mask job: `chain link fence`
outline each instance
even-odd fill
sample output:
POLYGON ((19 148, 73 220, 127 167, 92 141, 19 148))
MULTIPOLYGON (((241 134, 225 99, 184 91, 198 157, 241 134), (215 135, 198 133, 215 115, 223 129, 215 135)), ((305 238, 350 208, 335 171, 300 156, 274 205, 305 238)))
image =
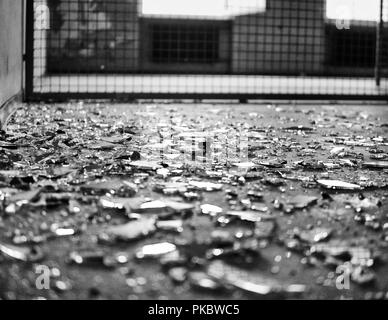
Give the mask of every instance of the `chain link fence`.
POLYGON ((27 0, 27 66, 26 83, 28 98, 34 99, 101 98, 123 99, 150 98, 204 98, 259 99, 263 98, 388 99, 388 0, 196 0, 27 0), (380 1, 383 7, 380 21, 380 1))

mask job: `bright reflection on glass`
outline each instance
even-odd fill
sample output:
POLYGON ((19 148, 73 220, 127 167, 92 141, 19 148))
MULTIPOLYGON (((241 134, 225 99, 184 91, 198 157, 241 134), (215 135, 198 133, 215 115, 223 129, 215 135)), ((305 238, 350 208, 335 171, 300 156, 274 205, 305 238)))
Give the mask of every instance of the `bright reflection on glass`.
MULTIPOLYGON (((348 20, 371 21, 377 21, 379 17, 380 7, 380 0, 326 0, 326 15, 328 19, 343 19, 348 20)), ((388 21, 388 10, 387 6, 384 11, 384 20, 388 21)))
POLYGON ((172 16, 187 16, 220 17, 218 18, 226 17, 264 12, 266 8, 266 0, 142 0, 142 14, 145 15, 172 16))

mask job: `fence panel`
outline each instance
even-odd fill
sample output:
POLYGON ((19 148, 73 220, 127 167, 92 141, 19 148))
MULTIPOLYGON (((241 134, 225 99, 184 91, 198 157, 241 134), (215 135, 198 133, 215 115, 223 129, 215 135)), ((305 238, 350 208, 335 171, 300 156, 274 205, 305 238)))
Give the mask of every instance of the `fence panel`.
POLYGON ((388 99, 388 0, 175 0, 27 0, 27 92, 30 99, 97 98, 219 98, 250 99, 263 98, 388 99), (379 47, 376 40, 380 1, 384 1, 383 18, 379 47), (380 77, 379 85, 376 84, 376 72, 380 77))

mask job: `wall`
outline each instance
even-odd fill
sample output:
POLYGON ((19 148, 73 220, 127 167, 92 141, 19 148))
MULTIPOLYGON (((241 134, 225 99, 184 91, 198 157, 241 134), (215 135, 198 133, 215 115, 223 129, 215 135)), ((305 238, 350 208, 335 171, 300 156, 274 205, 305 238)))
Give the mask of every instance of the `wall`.
POLYGON ((325 45, 324 0, 267 0, 267 7, 266 12, 238 17, 234 20, 233 33, 232 66, 233 72, 240 73, 301 74, 320 73, 324 69, 325 45))
POLYGON ((0 106, 1 106, 12 97, 20 93, 22 89, 22 69, 23 65, 22 60, 22 40, 23 34, 22 29, 23 25, 22 20, 22 0, 0 0, 0 106))
MULTIPOLYGON (((48 0, 51 18, 50 29, 47 36, 48 46, 48 72, 71 73, 94 72, 128 72, 137 70, 139 54, 139 29, 138 0, 124 0, 120 1, 102 0, 48 0)), ((37 36, 34 41, 39 40, 37 36)))
MULTIPOLYGON (((334 41, 341 31, 328 32, 330 26, 333 22, 326 21, 325 0, 267 0, 266 10, 262 12, 238 15, 227 20, 227 27, 220 34, 231 34, 220 38, 221 61, 212 65, 192 65, 188 63, 170 64, 160 64, 150 63, 151 34, 147 27, 154 19, 139 17, 140 7, 140 0, 39 0, 48 3, 50 10, 51 23, 48 31, 35 31, 35 46, 34 75, 39 76, 47 73, 108 73, 165 72, 257 74, 288 75, 373 75, 374 70, 369 63, 366 67, 362 63, 365 52, 360 50, 337 50, 334 41), (349 67, 346 63, 352 54, 361 56, 350 61, 356 61, 349 67), (333 55, 336 50, 346 58, 334 60, 333 55), (46 47, 47 42, 48 52, 40 49, 46 47)), ((374 44, 370 45, 368 41, 363 45, 373 59, 374 44)), ((354 39, 361 39, 363 35, 357 33, 354 39)), ((368 32, 375 32, 375 28, 372 24, 368 32)), ((220 23, 214 20, 206 20, 211 24, 220 23)), ((345 29, 346 36, 351 33, 345 29)))
MULTIPOLYGON (((163 71, 156 68, 149 68, 144 64, 145 54, 141 50, 141 43, 148 43, 147 35, 140 33, 139 0, 124 0, 120 1, 102 0, 48 0, 52 21, 48 35, 48 73, 119 72, 163 71)), ((230 21, 232 26, 231 41, 226 41, 232 46, 224 49, 231 52, 230 66, 212 70, 203 69, 207 72, 228 70, 234 73, 271 74, 319 74, 324 72, 325 52, 325 0, 267 0, 267 9, 261 13, 240 15, 230 21)), ((189 66, 183 65, 176 68, 169 67, 169 72, 183 70, 190 72, 189 66)), ((44 41, 44 36, 35 36, 35 42, 44 41)))

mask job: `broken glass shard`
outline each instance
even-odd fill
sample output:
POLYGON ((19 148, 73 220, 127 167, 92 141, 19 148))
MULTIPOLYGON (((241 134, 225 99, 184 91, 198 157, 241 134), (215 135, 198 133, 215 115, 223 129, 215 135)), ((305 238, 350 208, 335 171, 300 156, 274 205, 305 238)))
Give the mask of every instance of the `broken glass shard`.
POLYGON ((260 244, 258 240, 250 238, 240 241, 236 241, 232 247, 220 248, 211 249, 206 255, 208 259, 217 258, 230 257, 234 258, 235 262, 240 262, 246 264, 250 264, 255 263, 260 256, 259 251, 260 244))
POLYGON ((225 289, 225 287, 219 282, 214 279, 213 279, 206 274, 207 273, 196 271, 198 272, 190 272, 189 277, 190 283, 193 288, 199 290, 220 291, 225 289))
POLYGON ((172 252, 162 256, 160 259, 160 262, 163 267, 167 268, 179 266, 185 266, 187 265, 187 261, 186 257, 181 254, 178 250, 172 252))
POLYGON ((72 228, 67 228, 61 227, 55 224, 53 224, 50 229, 57 237, 62 237, 71 236, 76 234, 76 230, 72 228))
POLYGON ((355 198, 343 201, 345 202, 343 203, 349 204, 355 211, 359 213, 360 212, 372 210, 377 210, 381 203, 380 199, 374 198, 370 198, 360 199, 359 197, 355 197, 355 198))
POLYGON ((254 222, 252 223, 275 219, 274 218, 274 217, 268 214, 261 213, 252 211, 229 211, 224 215, 237 218, 243 221, 252 222, 254 222))
POLYGON ((253 191, 255 190, 252 190, 248 191, 247 195, 248 197, 253 199, 257 201, 261 200, 265 197, 264 196, 261 192, 253 191))
POLYGON ((35 190, 29 191, 15 194, 9 198, 8 197, 8 202, 11 203, 22 204, 26 204, 36 200, 39 196, 41 192, 40 188, 35 190))
POLYGON ((299 284, 283 284, 274 279, 248 271, 243 270, 227 264, 221 261, 215 261, 208 266, 208 275, 217 280, 232 286, 237 289, 241 290, 246 293, 251 295, 252 294, 261 297, 265 297, 274 294, 287 294, 304 293, 306 290, 306 286, 299 284))
POLYGON ((89 146, 89 149, 96 150, 110 150, 114 149, 118 147, 116 144, 103 141, 95 143, 94 144, 89 146))
POLYGON ((5 256, 13 259, 25 262, 35 262, 39 261, 44 258, 43 257, 43 253, 39 247, 22 247, 10 245, 2 242, 0 242, 0 253, 5 256))
POLYGON ((120 196, 126 197, 130 197, 134 196, 137 192, 137 187, 135 184, 117 179, 108 180, 99 182, 93 182, 85 185, 81 187, 81 190, 86 193, 94 195, 104 195, 108 193, 113 194, 120 196))
POLYGON ((122 144, 127 141, 131 140, 131 136, 129 135, 116 135, 118 136, 102 137, 101 136, 101 141, 108 142, 106 143, 118 144, 122 144))
POLYGON ((247 170, 257 167, 257 165, 255 163, 251 162, 245 162, 241 163, 235 163, 232 165, 240 169, 244 169, 247 170))
POLYGON ((180 233, 183 232, 183 221, 181 220, 169 220, 165 221, 157 221, 156 225, 157 229, 165 231, 168 231, 180 233))
POLYGON ((357 266, 352 270, 351 275, 351 280, 356 283, 362 285, 366 285, 370 284, 374 282, 376 278, 376 276, 370 269, 363 266, 357 266))
POLYGON ((269 209, 265 204, 259 203, 252 203, 250 207, 251 210, 260 212, 264 213, 269 211, 269 209))
POLYGON ((105 253, 103 251, 99 250, 90 250, 86 249, 79 252, 74 251, 70 253, 67 262, 70 264, 80 265, 90 267, 97 267, 104 266, 105 253))
POLYGON ((157 176, 161 177, 162 178, 167 178, 170 174, 170 170, 166 168, 160 168, 162 169, 158 169, 156 172, 157 176))
POLYGON ((280 168, 284 167, 285 164, 287 164, 287 161, 282 161, 277 159, 273 159, 271 160, 263 161, 259 161, 258 163, 263 166, 270 168, 280 168))
POLYGON ((248 293, 257 295, 262 296, 266 296, 270 294, 273 290, 272 286, 267 284, 249 281, 241 277, 242 271, 235 268, 227 266, 220 262, 215 262, 209 266, 208 270, 208 274, 219 281, 224 282, 248 293))
POLYGON ((166 195, 170 195, 181 194, 187 192, 187 184, 185 183, 165 183, 161 184, 157 184, 154 188, 155 191, 166 195))
POLYGON ((222 184, 217 184, 209 182, 194 181, 190 181, 189 184, 199 190, 210 192, 223 190, 222 189, 222 184))
POLYGON ((176 245, 166 242, 162 242, 164 243, 160 243, 149 245, 144 246, 136 252, 136 258, 141 259, 154 258, 158 258, 171 253, 177 250, 177 249, 176 245))
POLYGON ((102 207, 108 209, 126 210, 128 213, 139 210, 140 206, 145 202, 146 202, 146 199, 142 198, 121 198, 102 197, 99 201, 102 207))
POLYGON ((285 131, 300 131, 309 132, 314 131, 314 128, 310 127, 306 127, 306 126, 301 125, 299 126, 292 126, 284 128, 285 131))
POLYGON ((106 267, 110 268, 114 268, 114 267, 126 264, 129 262, 129 258, 127 253, 121 252, 110 255, 106 255, 103 259, 103 263, 106 267))
POLYGON ((143 203, 144 204, 140 205, 139 212, 148 212, 146 213, 159 212, 164 210, 168 210, 174 212, 184 212, 189 211, 194 209, 194 205, 189 203, 178 202, 165 199, 161 200, 157 200, 143 203))
POLYGON ((308 243, 316 243, 325 241, 329 239, 332 233, 332 230, 327 228, 314 228, 316 229, 300 231, 302 232, 299 233, 299 238, 304 241, 308 243))
POLYGON ((185 282, 187 278, 187 274, 188 272, 186 268, 182 267, 174 267, 169 270, 168 273, 173 282, 180 284, 185 282))
POLYGON ((206 215, 215 216, 222 213, 223 211, 223 209, 217 206, 208 204, 204 204, 200 206, 202 213, 206 215))
POLYGON ((146 237, 150 235, 156 231, 156 220, 153 218, 142 218, 138 220, 130 222, 124 225, 119 226, 111 227, 107 229, 107 234, 112 236, 118 240, 127 241, 131 241, 140 239, 146 237))
POLYGON ((302 210, 307 208, 317 203, 318 198, 316 197, 304 195, 299 195, 289 199, 286 202, 282 202, 278 200, 275 201, 274 206, 274 207, 278 209, 282 209, 285 213, 290 214, 297 210, 302 210))
POLYGON ((339 190, 353 190, 351 191, 361 190, 362 188, 361 186, 354 184, 341 181, 337 180, 317 180, 317 183, 323 187, 328 189, 339 190))
POLYGON ((333 148, 330 152, 331 155, 333 156, 337 156, 345 151, 345 147, 337 147, 333 148))
POLYGON ((354 246, 350 244, 345 241, 337 240, 332 240, 327 243, 320 243, 313 245, 310 249, 310 253, 316 255, 325 257, 329 256, 345 261, 351 262, 355 266, 364 266, 369 267, 373 266, 374 262, 374 256, 371 250, 367 248, 358 246, 354 246))
POLYGON ((162 169, 162 167, 159 163, 155 162, 147 161, 133 161, 135 162, 131 162, 130 165, 131 166, 139 170, 151 171, 155 171, 159 169, 162 169))
POLYGON ((362 165, 366 168, 375 169, 388 169, 388 161, 376 161, 374 162, 366 162, 362 165))

